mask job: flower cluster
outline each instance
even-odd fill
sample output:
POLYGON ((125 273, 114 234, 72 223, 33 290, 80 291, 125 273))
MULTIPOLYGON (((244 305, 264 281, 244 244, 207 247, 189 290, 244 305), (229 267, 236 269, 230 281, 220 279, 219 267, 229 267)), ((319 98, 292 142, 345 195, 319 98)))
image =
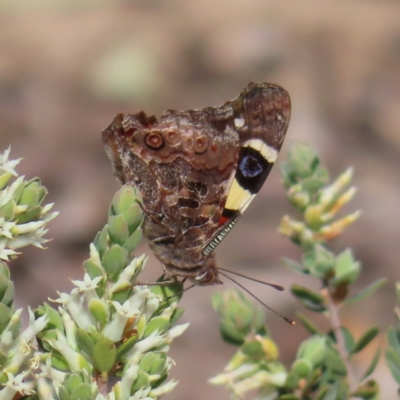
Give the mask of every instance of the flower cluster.
POLYGON ((184 332, 189 324, 175 325, 184 311, 176 305, 183 291, 180 281, 168 286, 156 285, 149 286, 139 282, 137 278, 144 267, 146 260, 145 256, 135 257, 133 253, 142 237, 143 214, 139 198, 133 186, 124 186, 115 196, 111 205, 107 223, 90 246, 90 258, 84 262, 84 276, 82 281, 73 281, 74 289, 69 293, 59 293, 59 297, 52 301, 59 304, 58 310, 45 304, 33 312, 29 310, 29 326, 22 330, 20 317, 22 310, 13 310, 14 288, 6 262, 17 256, 15 250, 30 244, 40 247, 45 242, 46 224, 58 214, 49 212, 52 205, 40 206, 47 192, 37 178, 26 181, 13 170, 20 160, 9 160, 9 149, 0 156, 0 256, 4 261, 0 261, 0 399, 7 400, 18 398, 52 400, 125 400, 156 399, 173 390, 177 383, 167 377, 173 361, 167 356, 172 340, 184 332))
POLYGON ((26 181, 23 176, 19 176, 14 169, 21 159, 13 160, 9 160, 10 148, 0 155, 0 259, 7 261, 18 254, 15 250, 30 245, 41 247, 47 240, 42 237, 47 233, 46 224, 57 216, 59 212, 50 212, 53 203, 41 206, 47 191, 45 187, 41 185, 39 178, 36 178, 26 181), (17 178, 11 183, 13 177, 17 178))
MULTIPOLYGON (((52 388, 60 398, 78 398, 83 400, 116 399, 153 399, 170 392, 176 385, 176 381, 166 381, 172 361, 167 355, 172 340, 183 333, 188 324, 173 326, 184 310, 176 307, 182 288, 180 283, 164 288, 157 286, 147 287, 136 280, 146 261, 144 256, 133 257, 132 253, 140 240, 143 215, 135 189, 125 185, 115 196, 111 205, 108 223, 90 246, 90 258, 84 262, 85 274, 83 281, 73 281, 75 287, 69 294, 63 293, 55 301, 62 305, 57 311, 46 305, 39 308, 35 314, 39 317, 46 316, 49 321, 44 330, 38 334, 43 352, 38 353, 40 378, 52 379, 52 388)), ((39 383, 38 391, 44 390, 39 383)))

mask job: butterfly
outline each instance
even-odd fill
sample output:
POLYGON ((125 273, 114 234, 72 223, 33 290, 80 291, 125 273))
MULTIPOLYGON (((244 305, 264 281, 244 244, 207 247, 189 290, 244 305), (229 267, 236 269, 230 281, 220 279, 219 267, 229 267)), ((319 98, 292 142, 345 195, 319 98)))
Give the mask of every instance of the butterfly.
POLYGON ((147 116, 143 111, 133 115, 118 114, 103 132, 103 139, 107 153, 112 162, 115 175, 121 183, 134 185, 143 197, 142 208, 145 214, 144 233, 149 242, 149 246, 163 266, 165 274, 171 278, 190 278, 196 285, 207 285, 221 283, 213 251, 231 230, 262 186, 276 160, 288 127, 291 106, 289 94, 282 88, 276 85, 265 83, 260 84, 250 83, 237 98, 218 107, 207 107, 203 109, 182 111, 169 110, 163 113, 159 121, 153 116, 147 116))

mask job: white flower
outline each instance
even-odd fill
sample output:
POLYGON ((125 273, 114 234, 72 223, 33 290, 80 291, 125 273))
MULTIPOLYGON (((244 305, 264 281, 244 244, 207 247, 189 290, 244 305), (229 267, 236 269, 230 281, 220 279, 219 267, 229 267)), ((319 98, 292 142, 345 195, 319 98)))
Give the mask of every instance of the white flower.
POLYGON ((8 160, 9 155, 11 150, 10 146, 7 150, 5 150, 3 154, 0 154, 0 173, 6 172, 12 174, 12 175, 17 177, 18 175, 14 168, 18 165, 22 158, 21 158, 14 160, 8 160))

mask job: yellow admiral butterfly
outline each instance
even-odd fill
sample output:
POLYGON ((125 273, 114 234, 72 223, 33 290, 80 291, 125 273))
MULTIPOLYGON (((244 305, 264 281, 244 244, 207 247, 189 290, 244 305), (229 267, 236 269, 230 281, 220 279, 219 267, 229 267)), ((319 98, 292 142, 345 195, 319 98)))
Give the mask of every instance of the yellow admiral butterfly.
POLYGON ((118 114, 102 134, 108 156, 113 163, 114 173, 120 182, 134 185, 142 195, 145 216, 144 233, 153 252, 160 261, 167 276, 189 278, 199 285, 220 283, 213 251, 230 231, 262 186, 275 162, 285 136, 290 117, 290 98, 285 90, 275 84, 251 84, 234 100, 217 107, 208 107, 201 110, 175 111, 170 109, 164 113, 159 121, 153 116, 148 116, 143 112, 132 115, 118 114))

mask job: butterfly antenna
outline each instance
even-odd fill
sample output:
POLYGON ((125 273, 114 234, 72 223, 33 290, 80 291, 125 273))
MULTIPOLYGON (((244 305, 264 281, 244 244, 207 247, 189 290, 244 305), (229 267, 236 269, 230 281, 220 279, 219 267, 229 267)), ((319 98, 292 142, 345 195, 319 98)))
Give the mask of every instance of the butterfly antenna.
MULTIPOLYGON (((283 291, 284 289, 284 287, 280 285, 274 284, 256 279, 246 275, 236 272, 219 267, 216 269, 235 275, 242 277, 255 282, 269 286, 279 291, 283 291)), ((227 275, 222 274, 225 276, 227 275)))
POLYGON ((295 321, 284 316, 278 312, 267 305, 263 302, 246 288, 238 282, 226 274, 222 272, 220 272, 224 277, 232 281, 246 292, 261 304, 268 309, 283 319, 283 320, 291 325, 295 325, 295 321))

